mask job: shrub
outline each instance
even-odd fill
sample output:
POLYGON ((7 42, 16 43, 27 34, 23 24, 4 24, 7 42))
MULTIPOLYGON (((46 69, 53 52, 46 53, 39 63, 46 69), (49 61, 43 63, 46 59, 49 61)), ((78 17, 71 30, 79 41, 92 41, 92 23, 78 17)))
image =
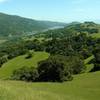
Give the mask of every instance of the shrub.
POLYGON ((32 52, 28 52, 26 57, 25 58, 27 59, 32 58, 33 54, 32 56, 32 52))
POLYGON ((37 81, 37 80, 39 76, 37 69, 36 69, 32 67, 31 68, 27 67, 23 67, 14 71, 12 77, 11 75, 11 79, 17 80, 28 81, 35 81, 33 82, 37 81))
POLYGON ((0 57, 0 68, 5 62, 9 61, 8 60, 7 56, 2 56, 4 57, 0 57))

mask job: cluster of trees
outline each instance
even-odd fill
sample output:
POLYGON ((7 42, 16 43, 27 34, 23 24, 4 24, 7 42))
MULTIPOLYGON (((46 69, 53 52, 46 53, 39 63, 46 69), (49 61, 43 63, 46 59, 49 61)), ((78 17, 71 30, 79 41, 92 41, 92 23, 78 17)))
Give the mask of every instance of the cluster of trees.
POLYGON ((100 45, 99 45, 94 49, 94 53, 93 51, 95 59, 94 64, 94 68, 90 71, 92 72, 96 71, 100 71, 100 45))
POLYGON ((4 64, 6 59, 10 60, 8 59, 13 59, 15 57, 26 54, 27 52, 28 54, 27 58, 28 56, 28 58, 32 56, 32 55, 29 51, 29 50, 42 51, 43 51, 43 45, 37 40, 29 41, 25 41, 21 39, 17 39, 19 40, 10 40, 0 45, 0 66, 2 66, 3 62, 4 64))
POLYGON ((26 81, 30 81, 37 82, 35 81, 42 82, 59 82, 68 81, 73 79, 72 75, 74 74, 78 74, 84 72, 85 69, 83 61, 78 57, 74 56, 75 57, 67 57, 59 55, 53 55, 51 56, 47 59, 38 63, 38 67, 37 68, 29 67, 31 68, 27 67, 24 67, 20 69, 14 71, 12 76, 11 79, 20 80, 26 81))
POLYGON ((97 40, 90 37, 88 37, 85 33, 83 34, 82 34, 70 37, 66 39, 53 39, 49 41, 46 42, 45 45, 46 48, 45 49, 46 51, 52 54, 59 54, 69 56, 77 55, 78 56, 82 56, 83 58, 84 59, 92 55, 92 53, 96 44, 99 44, 99 39, 97 40))
MULTIPOLYGON (((72 36, 65 38, 54 38, 50 40, 39 41, 38 39, 25 41, 21 39, 20 40, 12 41, 12 40, 3 44, 4 45, 0 45, 0 60, 1 64, 1 65, 5 62, 1 60, 2 58, 3 60, 5 55, 8 58, 6 59, 11 59, 17 56, 25 54, 30 50, 39 51, 45 51, 50 53, 51 54, 55 55, 72 56, 78 56, 82 58, 83 59, 85 59, 93 54, 94 50, 94 48, 98 47, 99 44, 100 46, 100 39, 95 39, 91 37, 87 36, 87 34, 83 33, 84 34, 80 34, 78 35, 72 36)), ((32 56, 30 53, 28 56, 32 56)))
MULTIPOLYGON (((30 42, 32 41, 27 42, 25 46, 29 48, 27 49, 31 49, 37 50, 37 45, 39 46, 38 49, 39 50, 45 50, 51 54, 51 56, 46 60, 39 62, 37 68, 30 68, 24 67, 20 69, 14 71, 13 76, 12 74, 12 79, 19 80, 30 81, 34 81, 34 82, 38 81, 39 82, 44 81, 49 82, 47 81, 54 82, 61 82, 71 80, 73 79, 72 75, 75 74, 79 74, 85 71, 84 60, 86 58, 93 54, 94 54, 95 58, 95 61, 93 62, 95 66, 94 67, 90 72, 100 70, 100 39, 94 39, 90 37, 86 37, 88 36, 85 34, 81 34, 76 36, 75 36, 65 39, 54 39, 47 41, 43 41, 45 42, 41 43, 37 40, 30 42), (34 43, 36 43, 36 49, 34 47, 34 43)), ((29 58, 32 56, 29 52, 27 56, 29 58)))

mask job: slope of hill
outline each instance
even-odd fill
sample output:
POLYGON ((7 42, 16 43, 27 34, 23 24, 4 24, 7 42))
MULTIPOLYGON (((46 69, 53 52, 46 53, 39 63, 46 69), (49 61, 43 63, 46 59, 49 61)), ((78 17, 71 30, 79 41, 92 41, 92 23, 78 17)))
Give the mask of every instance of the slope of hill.
POLYGON ((59 38, 60 36, 60 38, 63 37, 67 37, 71 35, 75 35, 83 33, 85 33, 89 35, 92 35, 97 34, 98 37, 100 33, 100 24, 97 24, 93 22, 89 22, 79 23, 78 22, 76 23, 72 22, 74 23, 70 23, 66 25, 66 27, 58 29, 46 31, 47 32, 42 32, 38 34, 35 34, 36 37, 44 37, 48 38, 55 37, 59 38))
POLYGON ((88 73, 75 76, 74 80, 70 82, 66 82, 59 84, 61 83, 28 83, 17 81, 7 81, 9 80, 2 81, 0 79, 0 100, 99 100, 100 98, 100 80, 99 75, 100 77, 100 72, 96 72, 94 73, 88 73))
POLYGON ((97 33, 96 34, 98 33, 99 35, 100 29, 100 24, 97 24, 93 22, 86 22, 82 23, 72 24, 66 27, 65 26, 65 30, 71 30, 73 34, 74 32, 74 34, 87 33, 88 35, 93 34, 97 33))
MULTIPOLYGON (((53 83, 47 82, 49 83, 28 83, 17 81, 3 80, 5 79, 9 79, 9 78, 14 70, 25 66, 28 67, 36 67, 38 62, 47 58, 48 58, 49 54, 45 52, 33 52, 33 54, 32 58, 28 59, 26 59, 26 55, 16 57, 3 64, 3 65, 0 69, 0 100, 43 100, 99 100, 100 96, 100 80, 99 75, 100 77, 100 71, 92 73, 86 73, 73 76, 75 77, 73 81, 70 81, 62 83, 53 83)), ((61 38, 62 36, 66 38, 68 35, 72 35, 76 34, 78 37, 75 38, 75 40, 70 38, 70 40, 66 42, 62 37, 63 41, 62 41, 59 39, 55 39, 55 41, 50 43, 50 41, 49 41, 51 49, 50 50, 56 47, 55 51, 53 52, 56 52, 60 50, 62 52, 57 52, 61 54, 65 53, 65 51, 67 51, 69 47, 69 44, 67 49, 66 47, 68 46, 65 44, 65 42, 70 44, 71 49, 68 52, 72 50, 73 51, 69 53, 71 54, 75 53, 74 50, 74 49, 78 49, 77 48, 72 49, 71 45, 74 44, 75 46, 75 48, 78 44, 79 47, 83 46, 85 48, 84 50, 86 50, 90 52, 88 48, 86 48, 93 45, 86 45, 86 43, 90 43, 88 42, 83 39, 85 38, 87 41, 87 37, 84 37, 78 35, 77 34, 86 33, 89 35, 94 34, 99 34, 99 25, 91 22, 87 22, 83 23, 74 23, 73 25, 71 24, 68 26, 62 29, 50 30, 50 31, 38 34, 37 36, 40 36, 39 40, 41 37, 42 36, 50 38, 51 34, 54 37, 58 38, 59 37, 61 38), (58 46, 62 46, 61 48, 57 48, 58 46), (74 41, 76 40, 80 40, 76 42, 74 41), (53 46, 50 44, 53 43, 53 46), (82 42, 81 44, 81 40, 83 40, 82 42), (76 43, 75 45, 74 42, 76 43), (85 44, 84 43, 84 42, 85 41, 85 44), (54 44, 55 42, 55 46, 54 44)), ((92 66, 89 62, 94 59, 94 56, 88 56, 88 57, 84 62, 86 66, 87 67, 86 72, 88 72, 94 67, 92 63, 92 66)), ((8 47, 3 50, 1 50, 5 52, 6 49, 10 47, 7 45, 8 47)), ((78 50, 81 51, 84 49, 82 48, 78 50)), ((38 42, 36 39, 34 42, 37 41, 36 43, 38 44, 38 42)), ((20 46, 18 45, 19 48, 17 49, 21 48, 21 44, 20 46)), ((29 46, 32 46, 33 42, 29 46)), ((15 46, 14 50, 15 50, 17 46, 15 46)), ((10 33, 11 36, 13 33, 10 33)), ((98 45, 100 44, 97 41, 98 45)), ((49 43, 48 45, 45 45, 48 47, 49 43)), ((14 33, 17 34, 15 31, 14 33)), ((91 41, 90 41, 91 44, 92 43, 91 41)), ((13 45, 10 46, 13 47, 13 45)), ((44 48, 43 51, 45 50, 44 48)), ((93 54, 88 54, 91 55, 93 54)))
POLYGON ((46 60, 44 59, 48 58, 49 54, 45 52, 34 52, 33 55, 33 57, 29 59, 24 58, 26 57, 26 55, 20 56, 17 57, 11 60, 10 60, 6 63, 0 68, 0 79, 4 79, 9 78, 14 70, 19 68, 27 66, 25 67, 36 67, 38 62, 42 60, 46 60))
POLYGON ((62 26, 66 25, 64 23, 60 23, 47 21, 39 21, 30 19, 17 16, 13 15, 9 15, 1 13, 0 14, 0 36, 7 36, 11 37, 13 35, 22 35, 27 33, 29 34, 30 32, 30 34, 45 30, 46 29, 51 28, 57 26, 62 26))

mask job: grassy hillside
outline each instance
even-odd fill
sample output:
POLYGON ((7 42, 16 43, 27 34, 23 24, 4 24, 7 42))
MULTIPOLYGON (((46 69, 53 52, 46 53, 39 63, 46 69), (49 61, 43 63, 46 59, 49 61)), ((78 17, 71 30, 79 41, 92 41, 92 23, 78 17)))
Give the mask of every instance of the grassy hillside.
POLYGON ((29 83, 14 81, 0 81, 0 100, 99 100, 100 98, 100 80, 99 75, 100 77, 100 72, 97 72, 93 73, 87 73, 75 76, 74 80, 69 82, 59 83, 29 83))
POLYGON ((97 34, 92 34, 90 35, 94 38, 100 38, 100 33, 95 33, 97 34))
POLYGON ((29 59, 25 59, 26 55, 20 56, 17 57, 9 61, 3 65, 0 69, 0 79, 4 79, 9 78, 12 73, 14 70, 25 66, 30 67, 34 67, 32 66, 36 67, 38 62, 47 58, 48 58, 49 54, 45 52, 34 52, 33 55, 33 57, 29 59))

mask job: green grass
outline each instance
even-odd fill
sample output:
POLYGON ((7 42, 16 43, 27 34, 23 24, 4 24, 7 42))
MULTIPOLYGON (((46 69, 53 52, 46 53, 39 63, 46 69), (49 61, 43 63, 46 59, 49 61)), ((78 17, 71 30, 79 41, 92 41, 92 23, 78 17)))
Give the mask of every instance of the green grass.
MULTIPOLYGON (((36 67, 38 62, 47 58, 48 58, 49 54, 45 52, 35 52, 34 54, 33 52, 33 57, 30 59, 25 59, 26 55, 20 56, 13 59, 4 64, 0 70, 0 79, 1 77, 0 84, 0 100, 99 100, 100 98, 100 71, 92 73, 87 73, 76 75, 75 75, 73 80, 71 81, 66 82, 62 83, 56 83, 44 82, 28 83, 19 81, 3 80, 2 79, 10 78, 8 77, 11 75, 12 71, 16 69, 24 66, 28 66, 28 67, 32 66, 36 67)), ((83 62, 90 68, 90 65, 92 64, 87 64, 95 57, 93 56, 92 56, 88 58, 83 62)))
POLYGON ((94 33, 96 34, 92 34, 90 35, 94 38, 100 38, 100 33, 94 33))
POLYGON ((49 54, 45 52, 34 52, 33 55, 33 57, 29 59, 25 59, 26 55, 20 56, 17 57, 11 60, 10 60, 6 63, 0 68, 0 79, 5 79, 9 78, 14 70, 25 66, 30 67, 36 67, 38 62, 47 58, 48 58, 49 54))
POLYGON ((73 81, 66 82, 62 83, 28 83, 17 81, 10 81, 6 80, 4 81, 0 81, 0 100, 100 100, 100 72, 96 72, 94 73, 87 73, 75 76, 73 81))
POLYGON ((84 63, 86 67, 86 71, 84 72, 90 72, 91 70, 94 66, 95 65, 91 63, 90 65, 89 63, 93 58, 94 60, 94 56, 93 55, 84 60, 84 63))
MULTIPOLYGON (((33 57, 29 59, 25 59, 26 55, 20 56, 13 59, 4 64, 0 70, 0 79, 1 77, 0 84, 0 100, 99 100, 100 98, 100 71, 92 73, 86 73, 78 75, 75 75, 73 80, 71 81, 66 82, 62 83, 54 83, 46 82, 48 83, 43 82, 37 83, 28 83, 19 81, 1 80, 4 79, 9 78, 9 77, 15 69, 25 66, 31 67, 32 66, 36 67, 38 62, 47 58, 48 58, 49 54, 45 52, 34 52, 33 55, 33 57)), ((92 56, 88 58, 83 62, 88 66, 88 71, 91 65, 92 66, 91 64, 87 64, 95 57, 93 56, 92 56)))
POLYGON ((86 71, 84 72, 89 72, 94 68, 94 64, 87 64, 85 65, 86 67, 86 71))
POLYGON ((84 63, 87 64, 95 57, 93 55, 84 60, 84 63))

